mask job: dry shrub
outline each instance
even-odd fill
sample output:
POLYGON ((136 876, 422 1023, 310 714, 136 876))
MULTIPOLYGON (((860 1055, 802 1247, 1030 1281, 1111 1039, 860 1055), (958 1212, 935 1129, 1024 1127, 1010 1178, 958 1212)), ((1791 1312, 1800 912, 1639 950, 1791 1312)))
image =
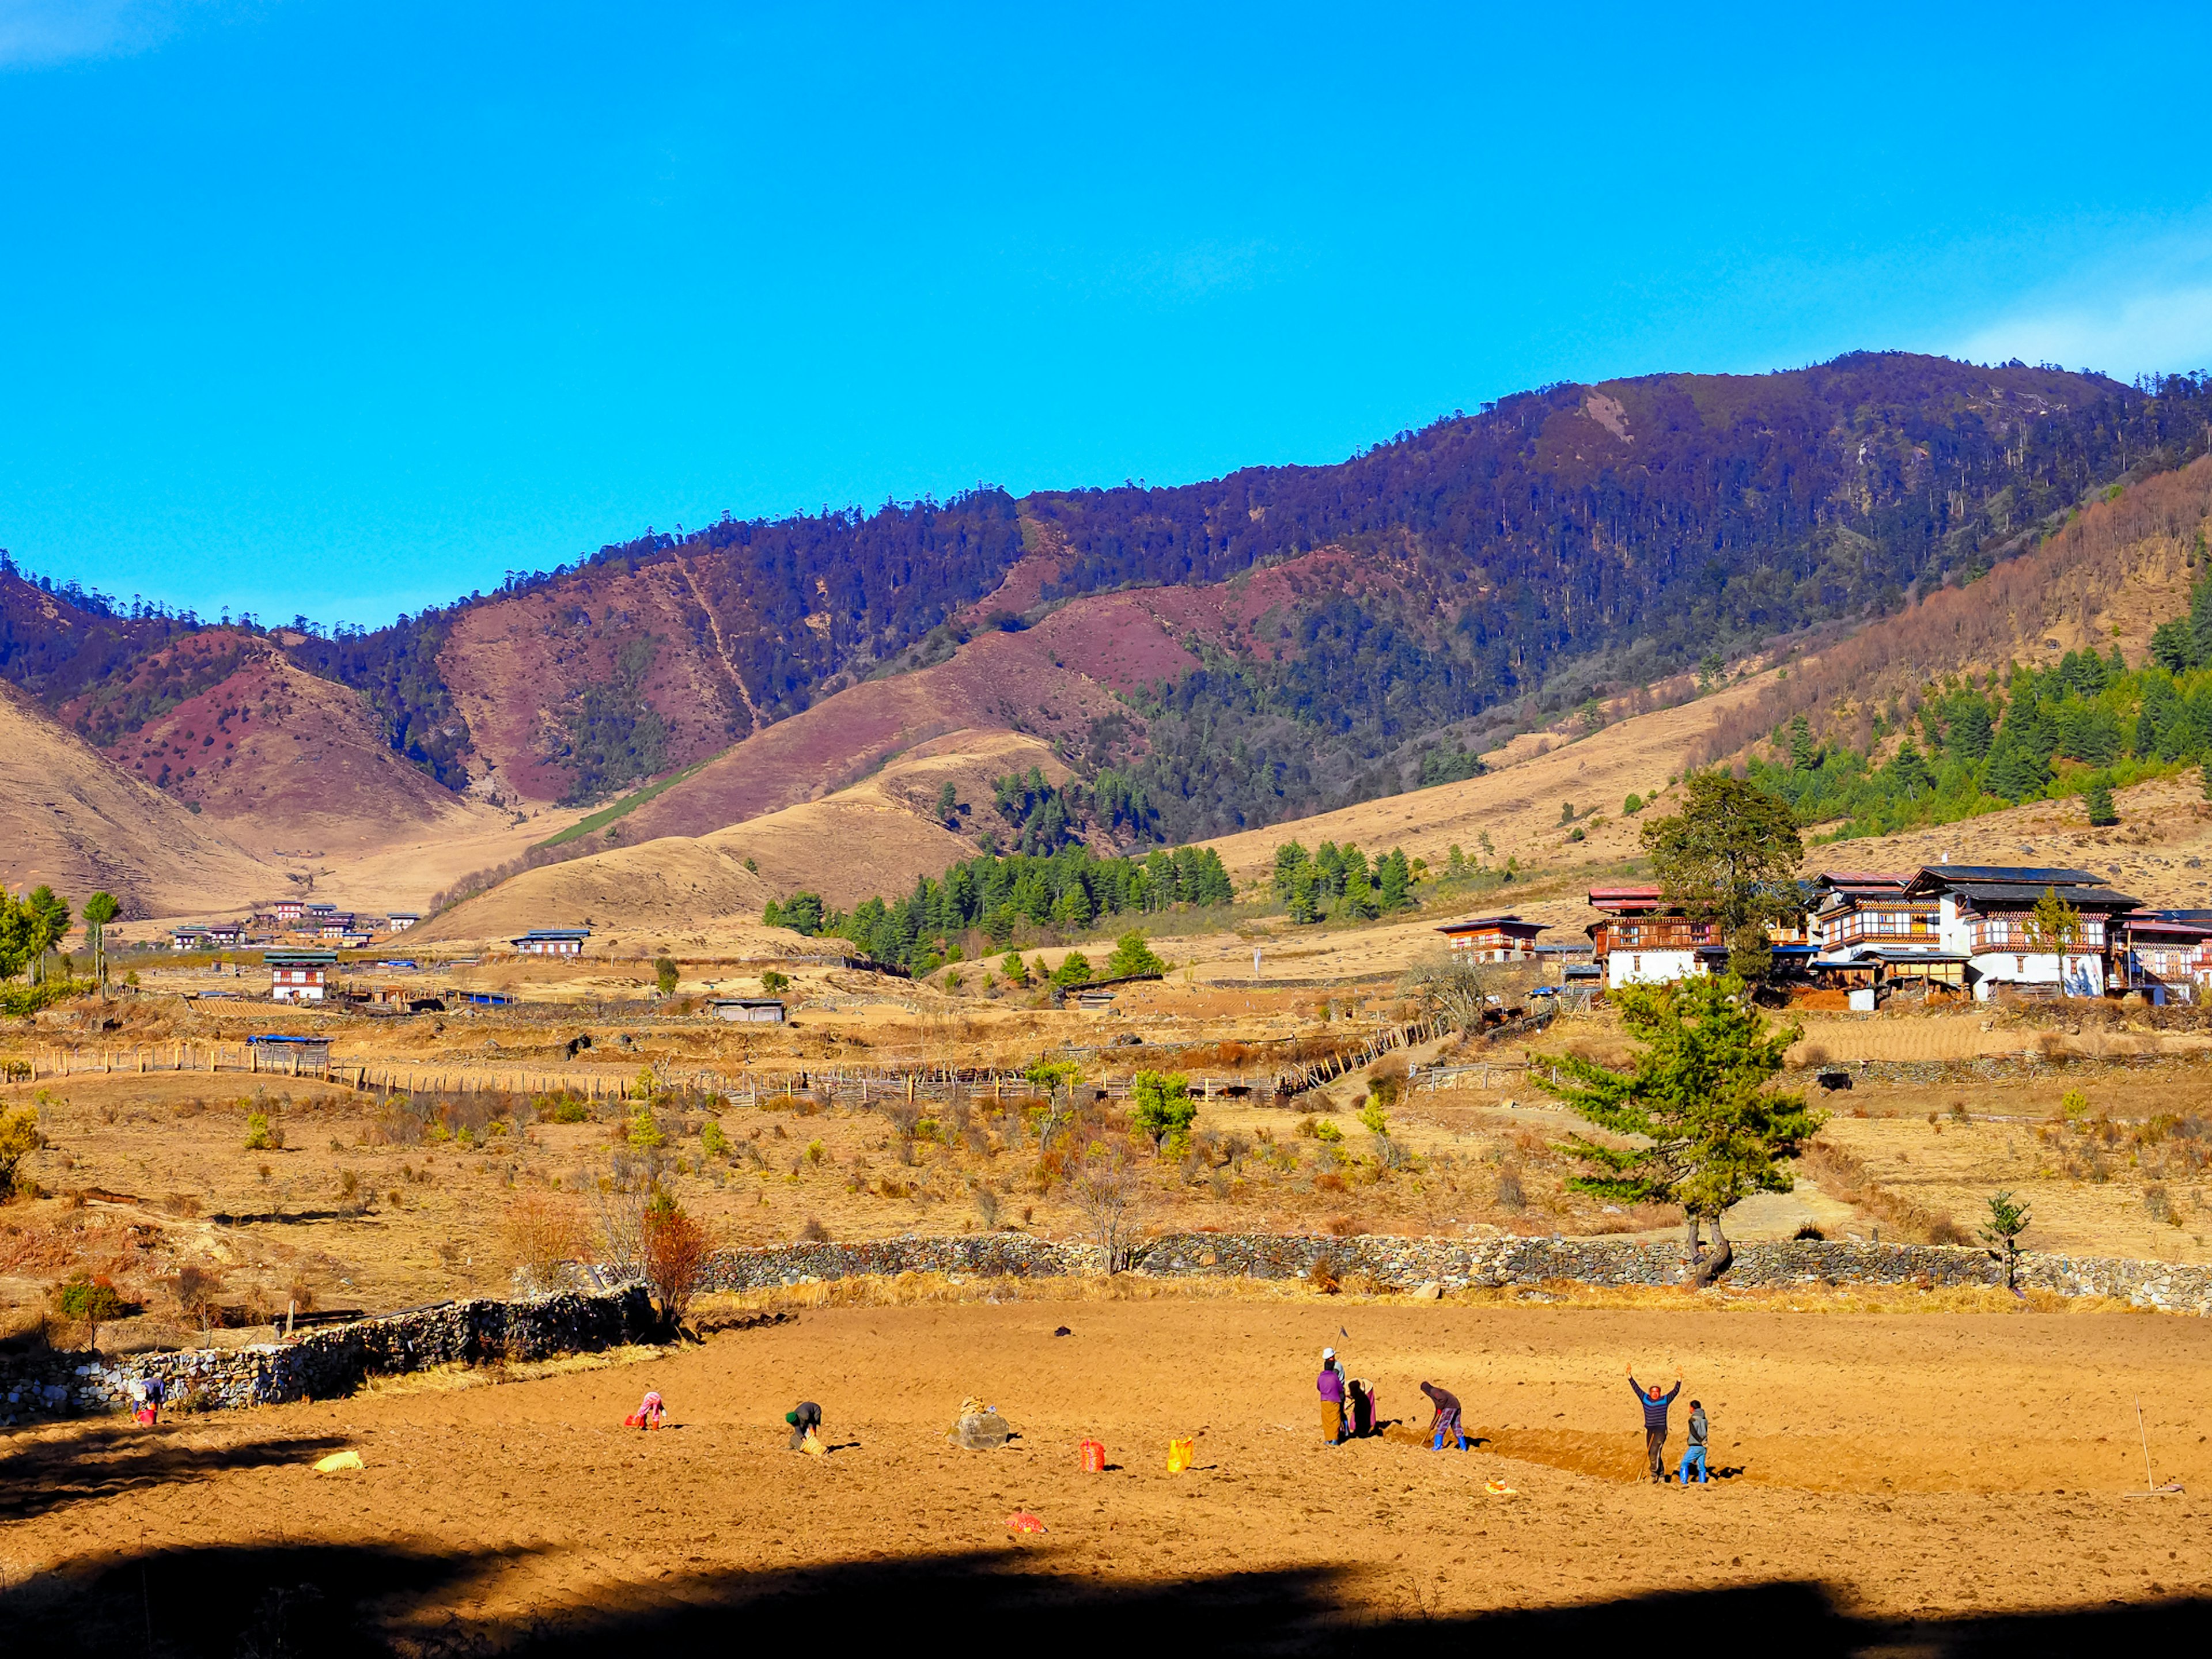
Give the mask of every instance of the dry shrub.
POLYGON ((501 1238, 510 1266, 534 1291, 550 1291, 561 1284, 563 1267, 587 1253, 590 1231, 582 1206, 576 1200, 559 1194, 530 1193, 520 1195, 509 1204, 502 1218, 501 1238))
POLYGON ((641 1265, 647 1286, 659 1304, 663 1319, 671 1329, 679 1329, 718 1243, 711 1230, 685 1212, 674 1200, 664 1194, 656 1197, 645 1212, 641 1265))
POLYGON ((1494 1200, 1500 1208, 1517 1212, 1526 1207, 1527 1196, 1519 1170, 1510 1164, 1500 1169, 1494 1200))
POLYGON ((809 1243, 825 1243, 830 1240, 831 1236, 818 1217, 809 1215, 799 1235, 799 1241, 809 1243))
POLYGON ((1963 1245, 1972 1242, 1968 1234, 1947 1215, 1940 1214, 1879 1186, 1862 1159, 1822 1138, 1808 1145, 1802 1162, 1831 1194, 1874 1214, 1907 1241, 1935 1244, 1963 1245))
POLYGON ((1333 1170, 1328 1170, 1317 1175, 1313 1181, 1316 1191, 1334 1194, 1342 1194, 1347 1190, 1347 1184, 1343 1176, 1333 1170))
POLYGON ((1364 1231, 1350 1215, 1341 1213, 1329 1215, 1324 1224, 1324 1231, 1331 1237, 1344 1237, 1356 1235, 1364 1231))

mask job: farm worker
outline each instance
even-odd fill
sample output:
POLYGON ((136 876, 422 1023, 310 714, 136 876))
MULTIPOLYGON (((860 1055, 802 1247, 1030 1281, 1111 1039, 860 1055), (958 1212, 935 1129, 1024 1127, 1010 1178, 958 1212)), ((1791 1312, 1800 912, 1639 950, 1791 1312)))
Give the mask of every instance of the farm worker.
POLYGON ((1434 1407, 1434 1416, 1430 1426, 1433 1449, 1442 1449, 1448 1436, 1455 1439, 1459 1449, 1463 1451, 1467 1449, 1467 1441, 1462 1419, 1462 1407, 1455 1395, 1425 1381, 1420 1386, 1420 1391, 1430 1398, 1434 1407))
POLYGON ((1690 1474, 1694 1466, 1700 1484, 1710 1484, 1707 1462, 1708 1420, 1700 1401, 1692 1399, 1688 1423, 1688 1443, 1682 1459, 1677 1478, 1685 1487, 1689 1484, 1690 1474))
POLYGON ((822 1420, 822 1411, 817 1403, 803 1401, 795 1409, 785 1414, 785 1420, 791 1429, 789 1445, 791 1449, 802 1450, 807 1433, 818 1431, 822 1420))
POLYGON ((1664 1467, 1664 1453, 1669 1407, 1680 1391, 1682 1382, 1678 1373, 1673 1389, 1662 1395, 1656 1384, 1646 1389, 1636 1382, 1632 1366, 1628 1368, 1628 1376, 1643 1411, 1646 1436, 1647 1455, 1651 1478, 1655 1483, 1665 1484, 1668 1478, 1664 1467))
POLYGON ((136 1415, 142 1425, 150 1427, 156 1424, 160 1409, 165 1401, 166 1391, 164 1382, 157 1376, 148 1376, 139 1381, 135 1389, 139 1403, 136 1415))
POLYGON ((626 1425, 644 1429, 658 1429, 665 1413, 665 1405, 661 1395, 656 1391, 648 1391, 643 1397, 640 1407, 627 1421, 626 1425))
POLYGON ((1348 1437, 1360 1437, 1374 1433, 1376 1412, 1376 1400, 1372 1384, 1363 1379, 1352 1378, 1346 1382, 1346 1431, 1348 1437))
POLYGON ((1322 1368, 1316 1380, 1316 1387, 1322 1406, 1322 1422, 1325 1441, 1333 1445, 1340 1443, 1344 1437, 1346 1392, 1345 1374, 1332 1346, 1323 1349, 1322 1368))

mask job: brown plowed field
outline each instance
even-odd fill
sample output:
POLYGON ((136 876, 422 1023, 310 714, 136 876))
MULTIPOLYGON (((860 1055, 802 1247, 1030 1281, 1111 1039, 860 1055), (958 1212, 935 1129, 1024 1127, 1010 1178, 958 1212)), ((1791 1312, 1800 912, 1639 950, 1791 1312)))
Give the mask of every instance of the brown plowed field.
POLYGON ((2141 1396, 2160 1480, 2211 1480, 2212 1325, 2152 1315, 1858 1316, 1464 1306, 1225 1297, 830 1309, 633 1364, 452 1392, 418 1382, 342 1401, 180 1419, 150 1433, 107 1422, 20 1433, 0 1443, 7 1618, 30 1651, 726 1651, 741 1635, 846 1650, 863 1638, 1105 1645, 1298 1650, 1584 1638, 1638 1652, 1781 1651, 2090 1651, 2124 1637, 2201 1639, 2212 1548, 2201 1497, 2145 1498, 2133 1400, 2141 1396), (1322 1445, 1310 1378, 1324 1342, 1378 1385, 1385 1413, 1410 1417, 1425 1376, 1454 1387, 1483 1443, 1465 1455, 1382 1439, 1322 1445), (1686 1395, 1706 1401, 1721 1480, 1688 1492, 1641 1479, 1642 1432, 1623 1370, 1656 1379, 1685 1370, 1686 1395), (1000 1453, 961 1452, 943 1437, 967 1395, 995 1403, 1021 1437, 1000 1453), (780 1414, 801 1396, 822 1402, 834 1454, 820 1462, 787 1451, 780 1414), (667 1396, 674 1426, 648 1436, 618 1426, 647 1386, 667 1396), (339 1447, 360 1451, 362 1473, 318 1478, 307 1465, 339 1447), (1199 1434, 1195 1469, 1164 1472, 1169 1436, 1199 1434), (1082 1475, 1077 1443, 1093 1433, 1109 1448, 1109 1472, 1082 1475), (1006 1523, 1020 1507, 1048 1529, 1018 1542, 1006 1523))

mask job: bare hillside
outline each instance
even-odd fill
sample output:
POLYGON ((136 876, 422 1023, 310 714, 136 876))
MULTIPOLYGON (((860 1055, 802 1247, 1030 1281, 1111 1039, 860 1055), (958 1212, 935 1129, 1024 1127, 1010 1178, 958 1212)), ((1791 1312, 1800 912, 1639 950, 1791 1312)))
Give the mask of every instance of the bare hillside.
MULTIPOLYGON (((495 942, 532 927, 589 924, 610 940, 644 933, 712 942, 720 948, 764 938, 758 922, 766 902, 802 890, 817 891, 832 904, 846 908, 873 895, 896 895, 975 851, 973 841, 935 819, 934 805, 943 783, 951 782, 974 817, 990 800, 989 779, 1036 766, 1057 781, 1070 775, 1043 744, 1001 731, 953 732, 919 745, 868 779, 818 800, 802 802, 698 837, 669 835, 523 872, 439 917, 413 936, 427 942, 495 942)), ((795 936, 776 931, 772 936, 787 948, 795 936)))
POLYGON ((283 875, 229 838, 208 816, 196 816, 177 800, 127 775, 12 690, 0 690, 0 879, 18 889, 45 882, 76 902, 99 888, 112 892, 132 916, 173 915, 237 906, 285 889, 283 875))
POLYGON ((432 834, 458 836, 507 823, 507 814, 460 799, 393 752, 360 693, 307 672, 257 641, 234 672, 148 722, 108 750, 113 759, 222 823, 233 838, 265 856, 349 857, 432 834))

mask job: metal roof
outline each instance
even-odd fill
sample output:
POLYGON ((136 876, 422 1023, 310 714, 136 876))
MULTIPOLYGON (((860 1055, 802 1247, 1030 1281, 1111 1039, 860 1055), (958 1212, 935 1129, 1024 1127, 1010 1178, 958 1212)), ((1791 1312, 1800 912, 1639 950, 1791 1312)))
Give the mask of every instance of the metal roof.
POLYGON ((1468 919, 1437 926, 1433 931, 1450 933, 1495 927, 1517 927, 1541 932, 1547 924, 1525 921, 1516 915, 1504 915, 1468 919))
POLYGON ((2041 885, 2071 884, 2094 884, 2104 879, 2094 872, 2071 868, 2027 866, 1989 866, 1952 864, 1922 867, 1911 879, 1917 880, 1931 877, 1955 884, 1963 882, 2027 884, 2041 885))
POLYGON ((301 950, 271 951, 264 954, 265 965, 306 966, 328 966, 335 963, 337 957, 335 951, 301 950))
MULTIPOLYGON (((2062 901, 2075 906, 2136 908, 2140 901, 2101 885, 2044 883, 2045 890, 2054 891, 2062 901)), ((2027 905, 2038 900, 2042 895, 2017 884, 1974 882, 1954 883, 1954 891, 1975 902, 2001 901, 2027 905)))
POLYGON ((519 939, 581 939, 590 937, 591 929, 587 927, 569 928, 532 928, 524 934, 513 937, 519 939))

